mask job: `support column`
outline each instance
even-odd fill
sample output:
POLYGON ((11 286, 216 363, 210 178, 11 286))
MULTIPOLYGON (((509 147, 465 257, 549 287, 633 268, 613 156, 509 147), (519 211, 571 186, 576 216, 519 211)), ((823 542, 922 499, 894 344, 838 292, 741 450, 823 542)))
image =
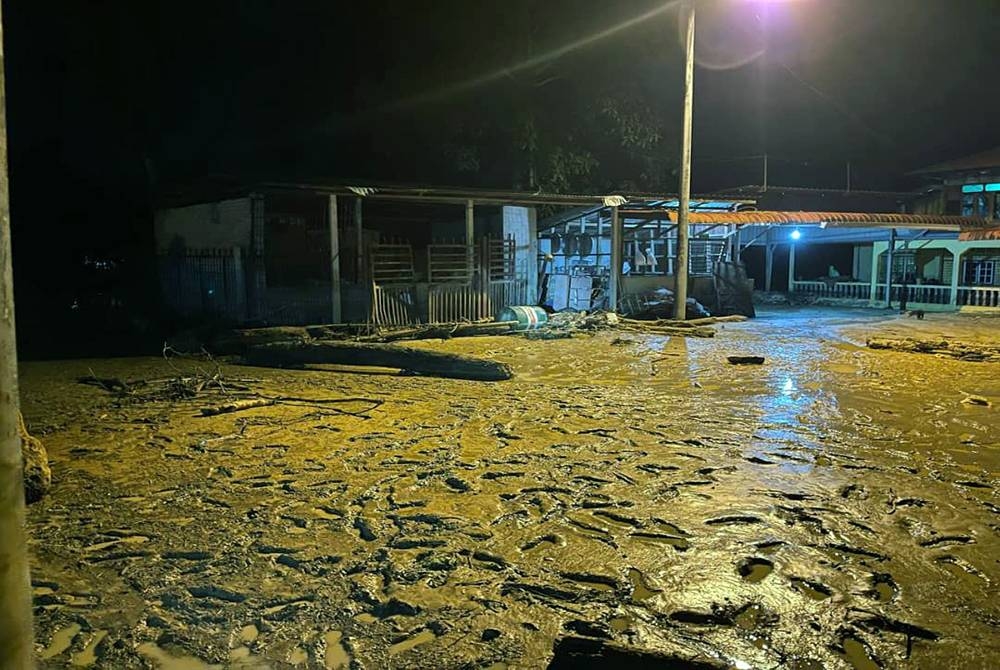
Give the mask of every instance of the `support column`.
POLYGON ((731 260, 737 264, 741 263, 742 242, 741 229, 739 225, 734 225, 733 233, 731 238, 732 242, 732 255, 731 260))
POLYGON ((794 292, 795 271, 796 251, 796 244, 792 241, 789 245, 789 263, 788 292, 790 293, 794 292))
POLYGON ((356 280, 359 285, 363 284, 364 279, 363 275, 364 271, 364 249, 362 219, 362 207, 363 199, 358 196, 355 201, 354 213, 353 211, 356 236, 356 280))
POLYGON ((8 188, 6 111, 3 75, 3 54, 0 50, 0 667, 12 670, 27 670, 34 667, 31 596, 25 528, 24 489, 20 440, 18 433, 18 388, 11 250, 9 194, 8 188))
MULTIPOLYGON (((775 246, 773 243, 767 242, 765 245, 765 285, 764 290, 769 293, 772 289, 773 265, 774 248, 775 246)), ((792 246, 794 249, 794 244, 792 246)))
POLYGON ((962 253, 956 249, 951 250, 953 258, 951 282, 950 305, 958 307, 958 288, 960 283, 961 271, 962 253))
POLYGON ((886 283, 885 304, 885 308, 891 308, 892 271, 894 251, 896 243, 896 229, 891 228, 888 246, 886 254, 885 283, 886 283))
POLYGON ((338 200, 336 195, 329 195, 328 200, 328 221, 330 244, 331 307, 331 315, 332 323, 342 323, 340 256, 339 237, 338 200))
POLYGON ((870 307, 875 307, 877 298, 878 268, 878 261, 880 257, 880 253, 878 251, 878 243, 873 243, 871 257, 870 261, 871 265, 870 270, 870 294, 869 298, 870 302, 870 307))
POLYGON ((623 229, 618 207, 614 205, 611 209, 611 249, 609 293, 609 310, 613 312, 617 311, 623 261, 623 229))

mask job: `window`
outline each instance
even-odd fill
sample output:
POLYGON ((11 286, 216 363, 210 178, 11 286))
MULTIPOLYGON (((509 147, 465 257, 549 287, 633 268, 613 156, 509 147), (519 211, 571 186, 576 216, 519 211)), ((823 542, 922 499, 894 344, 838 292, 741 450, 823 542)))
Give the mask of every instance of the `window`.
POLYGON ((965 193, 962 197, 962 207, 961 212, 962 216, 981 217, 989 216, 989 212, 987 206, 987 198, 984 192, 978 193, 965 193))
POLYGON ((966 262, 965 273, 965 283, 968 285, 983 285, 990 286, 996 284, 996 261, 992 260, 971 260, 966 262))

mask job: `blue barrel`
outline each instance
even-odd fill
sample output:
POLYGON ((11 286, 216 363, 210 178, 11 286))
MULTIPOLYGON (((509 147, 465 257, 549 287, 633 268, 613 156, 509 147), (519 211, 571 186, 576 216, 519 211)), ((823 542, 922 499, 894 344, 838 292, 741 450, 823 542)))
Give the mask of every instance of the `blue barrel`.
POLYGON ((523 331, 536 329, 547 323, 548 316, 545 310, 537 306, 509 306, 502 309, 498 314, 496 320, 501 322, 508 321, 517 321, 514 331, 523 331))

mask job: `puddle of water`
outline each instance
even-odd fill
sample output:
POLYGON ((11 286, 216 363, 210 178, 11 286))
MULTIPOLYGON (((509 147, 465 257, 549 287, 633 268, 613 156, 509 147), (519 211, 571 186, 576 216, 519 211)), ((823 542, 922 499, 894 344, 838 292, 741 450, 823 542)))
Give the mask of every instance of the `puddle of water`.
POLYGON ((759 583, 773 572, 773 563, 765 559, 755 557, 747 560, 739 566, 739 573, 748 583, 759 583))
POLYGON ((74 623, 57 631, 54 635, 50 644, 39 656, 40 659, 45 660, 58 656, 68 649, 81 629, 80 624, 74 623))
POLYGON ((96 650, 101 641, 107 636, 108 631, 104 630, 97 630, 92 637, 83 650, 73 655, 71 659, 72 666, 86 667, 96 663, 96 650))
POLYGON ((324 660, 326 670, 346 670, 350 667, 351 657, 345 648, 342 643, 343 632, 336 630, 327 633, 324 637, 326 645, 326 650, 324 660))
POLYGON ((154 643, 148 642, 140 645, 136 648, 139 653, 152 661, 159 670, 220 670, 222 666, 207 663, 194 656, 173 656, 154 643))
POLYGON ((876 576, 873 589, 876 601, 884 603, 890 601, 897 595, 897 588, 889 576, 876 576))
POLYGON ((419 633, 412 637, 392 645, 388 651, 390 656, 405 652, 418 646, 434 640, 436 636, 432 631, 425 629, 419 633))
POLYGON ((842 640, 842 644, 845 658, 855 670, 881 670, 881 666, 872 658, 866 646, 860 641, 852 637, 847 637, 842 640))
POLYGON ((794 588, 808 597, 813 600, 820 601, 824 600, 830 597, 832 593, 829 588, 821 584, 801 579, 793 579, 792 582, 794 588))
POLYGON ((640 602, 648 599, 661 592, 651 588, 646 581, 645 577, 642 572, 634 568, 630 568, 628 573, 629 579, 633 586, 632 601, 640 602))
POLYGON ((622 632, 628 629, 632 623, 632 619, 628 617, 615 617, 610 620, 609 624, 612 630, 616 632, 622 632))

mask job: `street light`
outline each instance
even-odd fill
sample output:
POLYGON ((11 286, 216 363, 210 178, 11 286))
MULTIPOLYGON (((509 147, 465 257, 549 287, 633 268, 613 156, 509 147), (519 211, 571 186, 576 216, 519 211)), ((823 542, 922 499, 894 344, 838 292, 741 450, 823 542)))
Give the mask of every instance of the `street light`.
POLYGON ((694 0, 688 0, 684 5, 684 30, 685 64, 683 115, 677 233, 678 244, 677 257, 677 272, 675 278, 675 300, 674 313, 675 319, 682 320, 686 319, 686 305, 688 289, 689 215, 690 207, 691 157, 692 132, 695 11, 694 0))
MULTIPOLYGON (((685 61, 684 92, 679 192, 677 237, 678 241, 677 262, 677 272, 675 278, 675 304, 674 315, 676 319, 682 320, 686 318, 686 303, 688 291, 689 249, 689 223, 692 139, 693 92, 695 21, 695 0, 684 0, 681 8, 684 31, 685 61)), ((767 0, 774 3, 779 0, 767 0)))

